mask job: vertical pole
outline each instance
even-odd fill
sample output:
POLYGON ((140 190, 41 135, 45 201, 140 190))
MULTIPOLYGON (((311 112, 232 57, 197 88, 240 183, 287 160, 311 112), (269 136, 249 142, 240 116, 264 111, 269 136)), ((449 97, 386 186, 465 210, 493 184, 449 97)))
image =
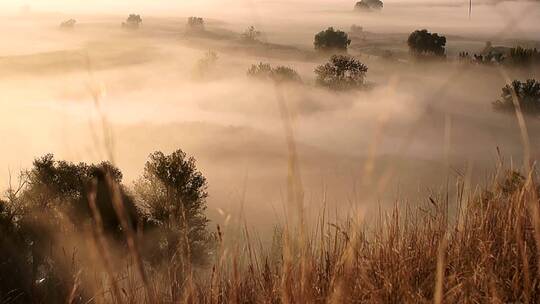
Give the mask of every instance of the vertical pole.
POLYGON ((469 15, 469 20, 471 19, 472 9, 472 0, 469 0, 469 12, 468 17, 469 15))

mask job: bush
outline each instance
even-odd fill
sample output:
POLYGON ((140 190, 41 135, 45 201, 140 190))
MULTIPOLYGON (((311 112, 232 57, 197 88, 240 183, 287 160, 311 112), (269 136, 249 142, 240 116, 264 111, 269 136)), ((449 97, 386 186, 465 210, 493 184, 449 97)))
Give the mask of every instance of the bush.
POLYGON ((515 98, 520 107, 522 113, 535 116, 540 115, 540 83, 534 79, 530 79, 525 82, 514 80, 511 85, 507 85, 502 88, 502 92, 499 100, 495 101, 493 104, 495 110, 505 112, 509 112, 513 113, 515 110, 515 98))
POLYGON ((412 53, 416 55, 429 54, 437 56, 445 56, 446 37, 440 36, 436 33, 430 33, 424 29, 422 30, 417 30, 410 34, 407 41, 409 48, 412 53))
POLYGON ((329 27, 326 31, 322 31, 315 35, 314 42, 314 46, 316 50, 327 51, 346 51, 351 42, 351 41, 346 33, 340 30, 335 31, 333 27, 329 27))
POLYGON ((364 86, 368 67, 353 57, 346 55, 333 55, 329 62, 316 68, 315 72, 317 75, 317 84, 335 90, 346 90, 360 88, 364 86))
POLYGON ((216 52, 210 50, 203 55, 205 56, 198 60, 193 72, 193 76, 196 78, 203 78, 209 75, 214 69, 219 58, 216 52))
POLYGON ((247 42, 256 42, 261 35, 261 32, 257 30, 256 30, 254 26, 250 26, 241 36, 241 39, 247 42))
POLYGON ((540 63, 540 52, 536 48, 532 49, 522 48, 520 45, 516 48, 512 48, 510 51, 507 62, 514 65, 523 67, 532 65, 540 63))
POLYGON ((381 10, 383 7, 383 2, 379 0, 361 0, 355 4, 355 9, 358 10, 366 11, 377 10, 381 10))
POLYGON ((197 17, 189 17, 187 23, 187 27, 188 31, 195 32, 203 32, 205 29, 205 23, 203 18, 197 17))
POLYGON ((120 191, 120 198, 125 211, 126 221, 136 227, 135 223, 138 219, 138 212, 130 196, 124 191, 122 186, 112 189, 111 185, 120 185, 122 174, 118 169, 106 162, 96 165, 81 163, 77 164, 55 160, 51 153, 35 160, 31 170, 23 172, 19 189, 9 189, 7 193, 8 201, 0 201, 0 230, 2 237, 0 244, 0 253, 3 257, 0 266, 0 299, 4 302, 6 296, 15 298, 17 302, 40 303, 51 302, 56 303, 65 302, 74 283, 73 263, 82 259, 88 262, 89 250, 84 237, 95 222, 89 197, 92 196, 96 212, 100 219, 99 234, 113 243, 115 248, 121 248, 125 245, 122 226, 113 206, 113 193, 117 194, 116 190, 120 191), (77 257, 66 258, 66 251, 73 247, 77 248, 77 257), (13 284, 20 285, 6 294, 4 288, 13 288, 13 284), (6 277, 4 271, 9 271, 9 278, 6 277))
POLYGON ((148 233, 155 236, 147 241, 153 245, 149 247, 154 251, 153 259, 169 262, 175 258, 187 260, 199 264, 207 263, 212 243, 212 236, 207 229, 208 220, 203 212, 206 210, 207 186, 206 178, 197 170, 194 157, 189 157, 182 150, 178 150, 167 156, 161 152, 156 152, 150 155, 145 167, 143 176, 136 182, 135 190, 145 213, 152 227, 148 233), (155 253, 155 249, 161 247, 163 249, 155 253))
POLYGON ((70 19, 65 21, 60 24, 60 28, 65 29, 73 29, 75 26, 77 21, 74 19, 70 19))
MULTIPOLYGON (((55 161, 53 154, 48 154, 34 161, 33 169, 25 173, 28 185, 22 194, 28 208, 50 212, 52 221, 56 221, 55 217, 59 215, 66 216, 74 223, 82 223, 92 218, 90 207, 88 201, 88 196, 91 182, 96 181, 97 192, 96 204, 101 216, 105 233, 118 237, 122 235, 120 222, 113 207, 110 188, 106 179, 110 177, 114 183, 121 184, 122 174, 119 169, 106 161, 97 165, 82 163, 76 164, 64 161, 55 161)), ((121 188, 121 196, 131 224, 135 227, 138 217, 137 209, 132 198, 121 188)))
POLYGON ((264 63, 260 63, 257 65, 253 65, 248 69, 247 76, 263 80, 272 80, 279 83, 286 82, 301 82, 301 78, 299 74, 293 69, 289 67, 284 66, 280 66, 273 68, 270 64, 264 63))
POLYGON ((122 27, 125 28, 134 30, 139 29, 139 28, 142 23, 142 19, 140 15, 132 14, 130 14, 125 22, 122 23, 122 27))
POLYGON ((141 250, 138 257, 146 261, 169 263, 187 257, 195 263, 204 263, 210 254, 213 237, 206 229, 208 220, 205 216, 206 180, 195 168, 195 161, 179 150, 167 156, 160 152, 153 153, 146 165, 144 174, 136 188, 141 200, 138 208, 134 200, 121 185, 122 173, 110 163, 91 164, 57 161, 49 154, 35 160, 32 168, 21 175, 20 188, 7 190, 6 200, 0 199, 0 256, 0 301, 14 303, 36 303, 87 302, 95 293, 94 274, 102 275, 107 267, 115 272, 123 266, 110 265, 112 259, 123 260, 128 252, 127 229, 133 229, 144 246, 134 246, 135 250, 141 250), (109 264, 103 268, 96 268, 94 254, 109 264), (94 237, 95 244, 101 244, 101 249, 96 249, 88 243, 88 236, 94 237), (71 292, 76 292, 78 301, 66 301, 71 292), (78 271, 88 266, 92 271, 78 271))

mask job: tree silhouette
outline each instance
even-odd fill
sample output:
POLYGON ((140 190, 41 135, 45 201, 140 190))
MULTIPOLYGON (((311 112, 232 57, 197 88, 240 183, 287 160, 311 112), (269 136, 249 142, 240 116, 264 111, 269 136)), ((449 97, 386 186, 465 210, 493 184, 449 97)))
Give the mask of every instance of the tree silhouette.
POLYGON ((65 29, 73 29, 75 26, 77 22, 75 19, 70 19, 65 21, 60 24, 60 28, 65 29))
POLYGON ((316 68, 315 72, 317 75, 317 83, 322 86, 336 90, 346 90, 363 87, 366 74, 368 70, 368 67, 353 57, 346 55, 333 55, 329 62, 316 68))
POLYGON ((335 50, 340 51, 346 51, 351 42, 351 41, 346 33, 340 30, 335 31, 333 27, 330 27, 326 30, 322 31, 315 35, 314 42, 314 46, 316 50, 329 51, 335 50))
POLYGON ((510 49, 508 61, 512 65, 524 67, 540 63, 540 52, 535 48, 533 49, 523 48, 520 46, 510 49))
MULTIPOLYGON (((96 165, 83 163, 76 164, 64 161, 56 161, 51 153, 35 160, 32 169, 26 172, 28 186, 23 193, 25 200, 30 208, 36 208, 52 214, 65 214, 75 223, 81 223, 92 218, 89 202, 87 201, 91 183, 96 182, 96 205, 101 216, 105 233, 110 233, 119 237, 122 233, 119 220, 113 207, 111 190, 108 181, 109 177, 113 183, 121 184, 122 174, 119 169, 106 161, 96 165)), ((121 186, 121 196, 130 221, 134 227, 138 216, 136 207, 133 200, 121 186)))
POLYGON ((261 36, 261 32, 257 30, 256 30, 254 26, 250 26, 241 36, 241 39, 247 42, 253 42, 257 41, 259 36, 261 36))
POLYGON ((139 28, 143 21, 140 15, 132 14, 130 14, 127 19, 126 22, 122 23, 122 27, 129 29, 133 29, 134 30, 139 29, 139 28))
POLYGON ((187 27, 189 31, 194 32, 203 32, 205 29, 205 23, 203 18, 197 17, 189 17, 187 23, 187 27))
POLYGON ((248 69, 247 76, 255 78, 262 80, 272 80, 278 83, 291 82, 297 82, 297 83, 302 81, 300 75, 292 68, 285 66, 278 66, 274 68, 269 64, 265 63, 260 63, 257 65, 253 65, 248 69))
POLYGON ((512 84, 504 86, 501 93, 500 99, 493 103, 494 109, 498 111, 514 113, 515 109, 515 102, 517 102, 522 112, 522 113, 534 116, 540 115, 540 83, 534 79, 530 79, 522 83, 520 80, 514 80, 512 84))
POLYGON ((430 54, 438 56, 444 56, 445 54, 446 37, 440 36, 436 33, 430 33, 425 29, 421 30, 417 30, 411 33, 409 37, 407 42, 410 49, 413 54, 418 55, 426 54, 430 54))
POLYGON ((381 10, 383 7, 384 6, 382 1, 378 0, 361 0, 355 4, 355 9, 358 10, 366 11, 377 10, 381 10))
MULTIPOLYGON (((135 190, 140 200, 150 222, 154 228, 160 230, 152 234, 158 235, 152 241, 158 244, 165 244, 164 249, 157 258, 161 257, 168 261, 175 257, 182 257, 196 263, 205 263, 210 253, 209 250, 212 243, 212 236, 207 229, 208 220, 204 213, 206 208, 207 186, 206 178, 197 170, 194 157, 189 157, 182 150, 178 150, 167 156, 161 152, 156 152, 150 155, 145 167, 143 176, 135 183, 135 190)), ((150 248, 159 247, 155 245, 150 248)))
MULTIPOLYGON (((56 161, 51 153, 35 160, 31 169, 23 172, 21 186, 16 190, 8 190, 7 195, 8 201, 0 201, 0 230, 5 238, 0 244, 0 253, 7 258, 3 260, 7 265, 0 265, 0 269, 12 269, 14 278, 24 281, 19 290, 23 298, 30 295, 36 299, 40 298, 39 289, 47 295, 47 301, 36 302, 64 302, 72 285, 72 273, 67 271, 65 257, 58 253, 64 249, 54 245, 61 239, 82 235, 94 222, 88 198, 91 192, 95 198, 95 208, 101 219, 101 230, 104 237, 114 242, 119 249, 124 248, 125 240, 119 218, 116 214, 112 200, 113 194, 111 185, 121 183, 122 175, 118 169, 109 163, 105 162, 95 165, 80 163, 76 164, 63 161, 56 161), (19 257, 13 256, 11 250, 18 250, 19 257)), ((126 214, 127 220, 134 228, 139 215, 132 200, 120 184, 120 195, 126 214)), ((0 281, 4 281, 0 274, 0 281)))

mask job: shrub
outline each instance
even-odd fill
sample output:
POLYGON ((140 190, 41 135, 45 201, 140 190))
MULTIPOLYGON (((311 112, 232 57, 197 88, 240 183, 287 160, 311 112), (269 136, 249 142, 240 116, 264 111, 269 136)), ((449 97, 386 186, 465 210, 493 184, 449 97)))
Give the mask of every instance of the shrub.
POLYGON ((346 55, 333 55, 329 62, 316 68, 315 72, 317 75, 317 84, 335 90, 348 90, 363 87, 368 69, 368 67, 353 57, 346 55))
POLYGON ((135 190, 145 213, 155 232, 148 232, 155 236, 147 242, 153 243, 152 249, 159 248, 161 243, 162 250, 154 254, 154 258, 167 262, 176 257, 196 263, 203 264, 207 262, 212 244, 212 236, 207 229, 208 220, 205 215, 207 193, 206 191, 207 185, 206 178, 197 170, 194 157, 189 157, 182 150, 178 150, 167 156, 161 152, 156 152, 150 155, 145 167, 143 176, 135 183, 135 190))
POLYGON ((446 37, 440 36, 436 33, 430 33, 424 29, 422 30, 417 30, 410 34, 407 42, 410 50, 414 55, 431 54, 437 56, 444 56, 445 54, 446 37))
MULTIPOLYGON (((51 153, 35 160, 32 169, 26 172, 27 186, 22 194, 28 208, 49 213, 53 221, 61 214, 68 217, 74 223, 82 223, 92 218, 91 211, 87 200, 91 182, 95 180, 97 191, 96 204, 101 216, 105 233, 118 236, 122 234, 119 220, 114 210, 111 198, 111 190, 106 179, 110 177, 114 183, 121 184, 122 174, 119 169, 106 161, 97 165, 82 163, 76 164, 64 161, 56 161, 51 153)), ((127 211, 129 219, 134 227, 137 220, 137 211, 133 199, 121 188, 123 202, 127 211)))
POLYGON ((257 65, 253 65, 248 69, 247 76, 263 80, 272 80, 279 83, 286 82, 301 82, 301 78, 299 74, 293 69, 289 67, 284 66, 280 66, 273 68, 270 64, 264 63, 260 63, 257 65))
POLYGON ((89 197, 92 196, 96 212, 101 220, 99 234, 110 241, 114 241, 115 248, 122 248, 125 243, 121 224, 112 202, 113 193, 119 189, 128 224, 132 223, 134 228, 138 213, 132 200, 122 188, 111 188, 112 184, 118 185, 121 181, 122 175, 118 169, 106 162, 96 165, 81 163, 77 164, 55 160, 51 153, 35 160, 31 170, 23 172, 19 189, 9 189, 7 193, 8 201, 0 201, 0 230, 2 237, 0 244, 0 253, 3 257, 0 266, 0 299, 4 302, 11 297, 20 303, 64 302, 73 286, 74 264, 81 259, 89 259, 89 250, 83 238, 95 223, 89 197), (68 258, 66 253, 72 247, 76 247, 78 255, 68 258), (3 288, 13 288, 14 284, 20 285, 5 294, 3 288), (10 271, 9 280, 3 275, 3 271, 10 271))
POLYGON ((329 27, 326 31, 322 31, 315 35, 314 42, 314 46, 316 50, 327 51, 346 51, 351 42, 351 41, 346 33, 340 30, 335 31, 333 27, 329 27))
POLYGON ((60 24, 60 28, 65 29, 73 29, 75 26, 77 21, 74 19, 70 19, 65 21, 60 24))
POLYGON ((361 0, 355 4, 355 9, 358 10, 366 11, 377 10, 381 10, 383 7, 383 2, 379 0, 361 0))
POLYGON ((187 27, 188 31, 195 32, 201 32, 205 30, 205 23, 203 18, 197 17, 189 17, 187 23, 187 27))
POLYGON ((516 66, 529 66, 533 64, 537 64, 540 63, 540 52, 536 48, 532 49, 522 48, 521 46, 517 46, 519 47, 510 49, 510 51, 507 62, 516 66))
POLYGON ((247 42, 253 42, 257 41, 260 36, 261 36, 261 32, 257 30, 256 30, 254 26, 250 26, 241 36, 241 39, 247 42))
POLYGON ((505 112, 515 112, 515 100, 519 105, 522 113, 536 116, 540 115, 540 83, 534 79, 530 79, 525 82, 522 82, 518 80, 514 80, 511 85, 507 85, 502 88, 500 99, 494 102, 493 105, 495 110, 505 112))
POLYGON ((204 56, 200 59, 197 62, 193 72, 195 78, 203 78, 209 74, 214 69, 219 58, 216 52, 210 50, 210 51, 206 52, 204 56))
POLYGON ((273 68, 270 64, 261 62, 257 65, 253 65, 248 69, 247 74, 250 77, 262 79, 268 79, 272 77, 273 68))
POLYGON ((125 22, 121 23, 123 28, 132 29, 134 30, 139 29, 139 28, 142 23, 142 19, 140 15, 132 14, 130 14, 125 22))

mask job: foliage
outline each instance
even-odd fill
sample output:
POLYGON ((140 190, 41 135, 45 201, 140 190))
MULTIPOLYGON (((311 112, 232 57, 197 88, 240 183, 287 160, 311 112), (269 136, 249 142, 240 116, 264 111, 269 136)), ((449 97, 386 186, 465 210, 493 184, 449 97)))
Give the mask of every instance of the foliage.
POLYGON ((317 75, 317 83, 322 86, 336 90, 346 90, 358 88, 364 86, 365 79, 368 67, 352 56, 344 55, 335 55, 331 57, 329 62, 316 68, 315 72, 317 75))
POLYGON ((517 66, 525 67, 534 64, 540 63, 540 52, 535 48, 533 49, 523 48, 520 46, 511 49, 508 58, 508 63, 517 66))
POLYGON ((135 30, 139 28, 143 21, 140 15, 132 14, 130 14, 125 22, 122 23, 122 27, 129 29, 135 30))
POLYGON ((199 17, 189 17, 187 23, 187 27, 188 31, 195 32, 201 32, 205 30, 205 23, 203 18, 199 17))
POLYGON ((351 42, 351 41, 346 33, 340 30, 335 31, 333 27, 330 27, 326 30, 322 31, 315 35, 314 42, 314 46, 316 50, 327 51, 346 51, 351 42))
MULTIPOLYGON (((22 172, 19 188, 6 191, 5 200, 0 199, 0 255, 0 302, 14 303, 75 302, 66 300, 74 293, 83 302, 90 299, 95 290, 87 295, 87 289, 100 288, 93 284, 96 275, 101 276, 101 272, 116 271, 117 267, 111 264, 111 258, 125 258, 129 241, 124 224, 124 220, 136 232, 142 245, 128 248, 141 251, 132 257, 151 262, 165 264, 187 257, 195 263, 201 264, 207 261, 214 241, 213 236, 206 229, 208 220, 204 214, 206 199, 206 180, 196 168, 194 159, 179 150, 167 156, 160 152, 153 153, 146 165, 144 175, 137 183, 136 189, 140 199, 140 210, 121 184, 122 172, 107 161, 99 164, 74 163, 55 160, 51 153, 35 160, 32 169, 22 172), (104 269, 91 264, 96 253, 106 260, 104 269), (91 238, 93 234, 95 244, 102 246, 92 254, 91 238), (86 267, 91 267, 85 272, 81 271, 86 267)), ((185 269, 177 269, 177 279, 185 274, 185 269)))
POLYGON ((241 38, 243 41, 250 42, 256 42, 261 35, 262 34, 260 31, 256 30, 254 26, 249 26, 243 34, 242 32, 241 38))
POLYGON ((209 75, 214 69, 219 59, 219 58, 218 54, 214 51, 210 50, 209 51, 205 53, 204 57, 200 58, 197 62, 193 72, 193 75, 195 78, 202 79, 209 75))
MULTIPOLYGON (((97 165, 79 164, 55 160, 51 153, 35 160, 31 170, 23 172, 18 190, 9 189, 6 196, 9 200, 0 202, 0 224, 4 239, 0 243, 0 253, 6 257, 0 267, 3 271, 10 268, 16 281, 12 283, 20 285, 13 295, 19 297, 23 302, 31 295, 36 302, 43 302, 46 296, 47 302, 63 302, 69 293, 72 283, 74 274, 68 266, 70 261, 66 259, 66 246, 78 246, 82 256, 87 256, 86 245, 72 239, 76 235, 84 235, 89 227, 94 223, 89 198, 90 192, 95 198, 95 210, 100 218, 100 230, 103 236, 121 247, 124 245, 122 227, 112 203, 113 191, 111 185, 121 183, 122 173, 107 161, 97 165)), ((134 226, 137 219, 137 210, 130 196, 120 187, 120 197, 125 210, 126 221, 134 226)), ((0 274, 0 282, 7 280, 0 274)), ((1 283, 8 288, 13 285, 1 283)), ((1 293, 0 299, 7 294, 1 293)))
MULTIPOLYGON (((209 272, 199 274, 189 270, 178 276, 178 265, 167 261, 162 269, 150 267, 146 281, 139 278, 132 269, 118 270, 111 279, 92 267, 74 267, 80 270, 76 276, 89 272, 97 283, 87 298, 80 294, 82 286, 75 281, 70 285, 52 285, 48 290, 26 289, 24 284, 30 284, 29 280, 18 280, 23 272, 18 272, 12 257, 25 261, 24 255, 15 251, 26 246, 23 242, 13 248, 5 246, 6 237, 0 239, 2 258, 0 262, 0 300, 7 303, 149 303, 244 303, 525 303, 538 303, 540 299, 540 283, 537 279, 539 260, 537 230, 540 221, 535 212, 540 194, 536 172, 525 174, 501 170, 491 182, 489 187, 476 191, 474 195, 459 195, 455 206, 448 198, 448 194, 431 195, 414 206, 396 204, 391 210, 385 211, 368 223, 357 220, 355 214, 343 222, 328 223, 329 211, 322 211, 321 219, 303 236, 299 236, 293 225, 277 227, 268 247, 257 249, 258 241, 253 239, 246 228, 231 244, 226 244, 222 233, 218 231, 220 255, 209 272), (150 287, 155 288, 155 298, 150 298, 139 290, 150 287), (120 285, 122 291, 116 300, 111 294, 115 283, 120 285)), ((12 203, 1 201, 0 206, 0 229, 13 239, 17 228, 12 221, 12 210, 1 207, 12 203)), ((459 180, 456 189, 463 189, 465 182, 459 180)), ((125 257, 119 264, 130 263, 125 257)), ((303 229, 310 229, 307 223, 303 229)))
POLYGON ((301 78, 299 74, 293 69, 289 67, 285 66, 278 66, 274 68, 269 64, 265 63, 260 63, 257 65, 253 65, 248 69, 247 76, 263 80, 272 80, 279 83, 286 82, 301 82, 301 78))
POLYGON ((504 62, 504 58, 503 54, 499 53, 490 52, 484 55, 480 54, 473 54, 473 56, 472 56, 467 52, 460 52, 458 56, 459 60, 460 61, 464 63, 472 63, 476 64, 483 65, 502 64, 504 62))
POLYGON ((515 110, 515 100, 518 103, 522 113, 536 116, 540 115, 540 83, 534 79, 530 79, 525 82, 522 82, 518 80, 514 80, 511 84, 502 88, 502 92, 499 100, 495 101, 493 104, 495 110, 500 111, 513 113, 515 110))
POLYGON ((181 257, 200 264, 207 262, 210 252, 212 237, 207 228, 208 220, 205 215, 207 192, 206 193, 207 184, 206 179, 196 167, 194 157, 189 157, 182 150, 178 150, 167 156, 161 152, 156 152, 150 155, 145 167, 143 175, 135 185, 137 195, 149 220, 159 232, 155 234, 153 242, 157 244, 164 244, 163 250, 155 254, 160 258, 165 258, 164 262, 169 261, 175 257, 177 253, 182 253, 181 257))
POLYGON ((355 4, 355 9, 358 10, 368 11, 375 10, 381 10, 383 7, 383 2, 380 0, 361 0, 355 4))
POLYGON ((412 53, 416 55, 431 54, 437 56, 445 56, 446 37, 440 36, 436 33, 431 33, 424 29, 412 32, 408 38, 408 45, 412 53))
POLYGON ((29 265, 31 264, 31 246, 26 237, 22 227, 19 224, 19 217, 17 202, 0 200, 0 253, 2 256, 0 263, 0 302, 4 303, 8 303, 17 299, 20 302, 30 302, 30 292, 32 284, 31 280, 32 276, 32 269, 29 265))
MULTIPOLYGON (((91 182, 96 181, 97 190, 96 205, 101 216, 105 233, 121 235, 121 228, 119 220, 113 207, 110 188, 106 179, 110 178, 112 182, 120 184, 122 179, 122 174, 119 169, 107 162, 103 162, 97 165, 82 163, 76 164, 64 161, 56 161, 51 153, 35 160, 31 171, 26 172, 27 186, 22 194, 28 208, 51 214, 50 220, 56 221, 59 215, 66 216, 74 223, 81 223, 91 218, 91 211, 87 200, 91 182)), ((137 219, 137 211, 133 199, 121 188, 121 195, 130 221, 134 226, 137 219)))

